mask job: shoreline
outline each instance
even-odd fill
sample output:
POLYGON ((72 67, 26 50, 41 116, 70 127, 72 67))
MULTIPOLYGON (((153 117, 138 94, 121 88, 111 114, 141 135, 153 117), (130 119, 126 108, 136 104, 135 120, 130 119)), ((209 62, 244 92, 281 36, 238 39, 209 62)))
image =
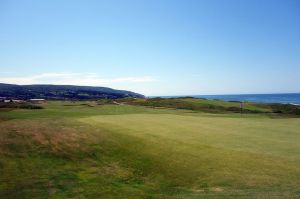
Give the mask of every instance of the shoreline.
POLYGON ((258 103, 271 104, 275 103, 278 104, 288 104, 298 106, 300 106, 300 93, 286 93, 284 94, 243 94, 215 95, 192 95, 162 96, 150 96, 147 98, 153 98, 157 97, 164 98, 174 98, 191 97, 201 99, 199 98, 210 100, 221 100, 229 102, 231 101, 248 102, 258 103))

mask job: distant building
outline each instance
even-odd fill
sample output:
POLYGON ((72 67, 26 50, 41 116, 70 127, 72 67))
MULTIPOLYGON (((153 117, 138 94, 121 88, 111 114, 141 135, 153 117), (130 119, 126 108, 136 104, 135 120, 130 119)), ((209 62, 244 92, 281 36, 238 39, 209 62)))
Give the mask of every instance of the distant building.
POLYGON ((12 102, 16 103, 20 103, 25 101, 23 100, 12 100, 12 102))
POLYGON ((47 101, 44 99, 30 99, 29 101, 33 103, 43 103, 47 101))
POLYGON ((6 101, 6 97, 0 97, 0 102, 4 102, 5 99, 6 101))

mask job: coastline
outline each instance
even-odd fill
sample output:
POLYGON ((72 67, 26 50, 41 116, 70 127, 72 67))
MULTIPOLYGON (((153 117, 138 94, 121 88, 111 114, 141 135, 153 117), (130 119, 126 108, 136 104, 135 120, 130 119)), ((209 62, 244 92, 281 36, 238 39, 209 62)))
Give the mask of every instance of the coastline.
POLYGON ((299 106, 300 106, 300 93, 282 93, 278 94, 235 94, 223 95, 225 94, 219 95, 188 95, 168 96, 149 96, 149 98, 161 97, 162 98, 175 98, 186 97, 203 98, 211 100, 215 100, 234 101, 253 102, 256 103, 270 103, 289 104, 299 106))

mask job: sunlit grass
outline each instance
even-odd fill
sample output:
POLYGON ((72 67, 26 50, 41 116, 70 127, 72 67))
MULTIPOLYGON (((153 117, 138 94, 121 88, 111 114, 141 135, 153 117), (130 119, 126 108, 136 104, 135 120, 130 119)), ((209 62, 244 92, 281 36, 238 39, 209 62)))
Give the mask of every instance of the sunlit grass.
POLYGON ((0 198, 204 198, 297 198, 300 194, 300 154, 300 122, 299 118, 279 118, 273 119, 263 114, 239 114, 231 113, 221 114, 205 113, 183 110, 145 108, 140 106, 122 105, 99 105, 95 102, 49 102, 40 110, 13 110, 0 113, 0 198))

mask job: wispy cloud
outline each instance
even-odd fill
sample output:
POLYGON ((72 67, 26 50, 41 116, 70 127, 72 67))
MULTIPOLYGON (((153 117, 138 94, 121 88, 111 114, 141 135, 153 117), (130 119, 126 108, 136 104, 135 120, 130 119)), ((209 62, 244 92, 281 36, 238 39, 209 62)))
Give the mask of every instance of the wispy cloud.
POLYGON ((22 85, 29 84, 56 84, 63 85, 61 84, 68 85, 84 85, 99 86, 112 84, 117 83, 136 83, 151 82, 156 81, 156 78, 149 76, 129 77, 107 78, 100 78, 97 74, 93 73, 83 73, 85 74, 77 73, 43 73, 38 75, 26 76, 18 76, 4 77, 0 77, 0 82, 3 83, 18 84, 22 85))

